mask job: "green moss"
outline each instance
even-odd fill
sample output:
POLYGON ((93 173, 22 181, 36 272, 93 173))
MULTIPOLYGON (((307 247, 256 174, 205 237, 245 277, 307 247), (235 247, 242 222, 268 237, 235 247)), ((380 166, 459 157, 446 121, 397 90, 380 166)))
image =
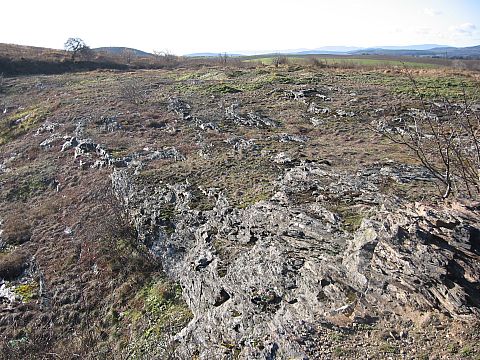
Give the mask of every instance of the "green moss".
POLYGON ((266 84, 265 82, 261 82, 249 81, 251 82, 247 82, 243 83, 240 85, 238 86, 244 91, 252 91, 262 89, 266 84))
POLYGON ((224 83, 220 83, 222 84, 217 84, 209 86, 206 90, 207 93, 216 94, 226 94, 237 93, 242 92, 242 90, 224 83))
POLYGON ((334 332, 330 334, 330 338, 334 341, 338 341, 339 342, 345 340, 345 336, 343 334, 335 332, 334 332))
POLYGON ((182 290, 179 285, 160 279, 159 281, 153 282, 142 289, 142 296, 144 303, 144 311, 153 321, 147 332, 154 332, 158 335, 166 330, 166 326, 173 327, 180 329, 191 319, 191 313, 182 298, 182 290))
POLYGON ((22 302, 27 303, 31 301, 36 298, 37 298, 38 294, 38 284, 35 282, 30 282, 30 283, 19 285, 14 288, 14 291, 16 295, 20 296, 22 302))
POLYGON ((182 74, 181 74, 176 77, 175 76, 175 80, 179 81, 183 81, 197 79, 199 78, 199 74, 195 72, 187 72, 182 74))
POLYGON ((244 71, 240 70, 231 70, 229 71, 228 71, 224 74, 229 78, 236 78, 241 77, 244 73, 244 71))
POLYGON ((132 304, 135 307, 124 311, 122 318, 125 322, 123 326, 129 328, 132 332, 129 338, 128 351, 133 359, 142 358, 146 358, 154 352, 161 358, 169 358, 166 354, 172 354, 168 351, 173 351, 175 345, 171 341, 171 337, 182 329, 192 318, 192 313, 183 299, 181 287, 177 284, 173 283, 162 277, 157 277, 149 282, 139 291, 132 304))
POLYGON ((165 204, 160 213, 159 212, 159 217, 162 221, 161 225, 167 234, 172 234, 175 230, 174 220, 175 214, 175 209, 174 205, 169 204, 165 204))
POLYGON ((329 209, 329 210, 336 213, 341 217, 343 225, 346 230, 350 232, 354 232, 358 230, 364 218, 364 215, 355 209, 350 206, 345 205, 341 204, 342 205, 332 206, 329 209))
POLYGON ((190 207, 193 209, 201 211, 209 211, 213 209, 215 207, 216 203, 215 199, 212 197, 207 197, 209 196, 203 194, 198 188, 192 190, 193 196, 193 198, 190 203, 190 207))
POLYGON ((157 315, 163 311, 167 307, 171 304, 175 302, 181 294, 181 290, 180 286, 161 281, 162 282, 157 282, 150 285, 144 289, 145 295, 145 302, 146 308, 149 313, 153 315, 157 315))
POLYGON ((130 321, 134 324, 136 324, 142 318, 143 314, 140 310, 134 309, 129 309, 131 310, 127 310, 122 313, 122 317, 128 319, 128 321, 130 321))
POLYGON ((231 354, 231 358, 235 360, 239 358, 241 352, 241 348, 235 344, 236 343, 224 341, 224 342, 220 344, 231 354))
POLYGON ((273 73, 273 74, 266 78, 265 81, 269 83, 291 84, 294 84, 296 80, 291 77, 280 73, 273 73))
POLYGON ((36 127, 39 123, 45 119, 48 113, 47 109, 42 107, 38 107, 34 108, 31 108, 14 114, 4 119, 0 123, 0 146, 5 144, 15 139, 24 134, 30 130, 36 127))
POLYGON ((386 343, 385 343, 381 345, 379 349, 382 353, 393 354, 397 353, 398 352, 398 348, 396 346, 386 343))
POLYGON ((352 303, 357 300, 357 293, 351 289, 347 292, 346 297, 347 297, 347 301, 350 303, 352 303))
POLYGON ((334 348, 333 353, 336 357, 342 356, 346 354, 346 350, 339 346, 338 346, 334 348))
POLYGON ((219 277, 223 277, 227 275, 229 266, 230 266, 232 260, 230 257, 230 250, 228 240, 223 239, 218 237, 214 237, 212 243, 213 248, 218 256, 217 271, 219 277))
POLYGON ((115 148, 111 150, 110 149, 110 153, 113 157, 117 158, 120 158, 125 156, 128 155, 129 151, 130 150, 126 147, 117 147, 119 148, 115 148))
POLYGON ((24 201, 38 193, 42 192, 48 188, 48 181, 34 176, 32 176, 24 179, 17 184, 14 185, 8 192, 6 196, 7 200, 12 201, 24 201))
POLYGON ((457 344, 449 344, 447 347, 447 351, 451 354, 455 354, 458 353, 459 348, 457 344))
POLYGON ((468 345, 465 345, 459 352, 460 356, 464 357, 468 357, 472 355, 473 353, 474 352, 472 347, 468 345))
POLYGON ((269 199, 273 195, 271 192, 267 191, 264 191, 260 192, 247 192, 240 201, 239 208, 245 208, 254 204, 261 201, 265 201, 269 199))

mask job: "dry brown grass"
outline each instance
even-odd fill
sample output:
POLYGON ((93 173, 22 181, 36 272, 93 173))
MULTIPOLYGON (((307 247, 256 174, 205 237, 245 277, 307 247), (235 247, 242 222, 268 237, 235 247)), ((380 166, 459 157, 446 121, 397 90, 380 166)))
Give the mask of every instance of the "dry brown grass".
POLYGON ((20 245, 30 240, 32 234, 31 232, 32 226, 29 220, 19 216, 14 213, 10 213, 8 217, 6 218, 4 223, 3 228, 2 238, 6 245, 20 245))
POLYGON ((29 255, 26 251, 17 249, 11 252, 0 253, 0 278, 3 278, 5 280, 12 280, 21 275, 28 265, 29 255))

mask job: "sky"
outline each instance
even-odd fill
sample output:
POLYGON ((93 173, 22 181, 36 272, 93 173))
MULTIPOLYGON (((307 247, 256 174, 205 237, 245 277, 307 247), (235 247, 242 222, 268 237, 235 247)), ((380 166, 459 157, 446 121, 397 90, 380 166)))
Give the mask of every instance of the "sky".
POLYGON ((0 43, 10 43, 62 49, 68 37, 79 37, 92 48, 106 46, 123 46, 148 51, 166 51, 179 55, 200 52, 258 52, 294 49, 312 49, 324 46, 348 46, 367 47, 393 45, 434 44, 460 46, 480 45, 480 0, 243 0, 239 1, 217 0, 175 0, 163 1, 129 0, 89 0, 77 1, 55 0, 0 0, 0 43))

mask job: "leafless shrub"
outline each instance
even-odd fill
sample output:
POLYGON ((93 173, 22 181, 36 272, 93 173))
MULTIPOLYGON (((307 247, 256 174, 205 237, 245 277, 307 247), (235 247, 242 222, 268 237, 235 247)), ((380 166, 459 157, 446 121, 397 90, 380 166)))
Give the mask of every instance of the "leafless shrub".
POLYGON ((124 62, 128 65, 130 65, 135 57, 136 56, 134 51, 132 49, 124 48, 121 53, 121 56, 124 62))
POLYGON ((272 59, 272 63, 275 67, 279 67, 281 65, 286 65, 290 62, 289 61, 287 57, 288 56, 282 55, 277 55, 272 59))
POLYGON ((227 66, 230 68, 244 68, 248 66, 248 63, 241 60, 240 58, 236 57, 229 57, 228 60, 227 66))
POLYGON ((6 83, 5 78, 3 73, 0 73, 0 94, 4 93, 6 90, 6 83))
POLYGON ((131 78, 121 82, 120 87, 120 96, 125 100, 134 104, 138 106, 146 101, 147 97, 146 92, 141 83, 137 78, 131 78))
POLYGON ((219 64, 224 66, 227 65, 228 59, 229 61, 229 55, 228 57, 227 53, 219 53, 218 58, 217 56, 217 61, 219 64))
POLYGON ((152 270, 156 265, 152 256, 144 244, 138 241, 136 232, 122 203, 116 198, 110 185, 106 185, 99 187, 94 196, 98 197, 100 204, 99 208, 104 215, 96 222, 94 227, 87 235, 91 234, 90 242, 97 247, 96 259, 102 258, 112 270, 127 274, 137 271, 143 272, 152 270))
POLYGON ((306 63, 310 66, 314 68, 326 68, 327 66, 326 62, 325 62, 318 58, 314 56, 310 56, 306 58, 306 63))
POLYGON ((395 119, 389 123, 384 121, 377 129, 388 138, 394 142, 403 145, 412 151, 420 162, 425 166, 437 181, 443 198, 447 198, 453 194, 460 197, 476 198, 480 193, 480 117, 470 106, 465 93, 463 104, 455 106, 445 99, 440 103, 429 103, 423 97, 413 76, 409 73, 409 78, 416 92, 420 97, 421 108, 417 111, 412 111, 395 119))
POLYGON ((169 51, 154 51, 155 57, 155 62, 157 66, 164 68, 173 68, 179 65, 180 63, 180 57, 170 53, 169 51))
POLYGON ((463 70, 467 69, 466 63, 464 61, 457 59, 456 59, 452 61, 452 67, 456 69, 463 70))

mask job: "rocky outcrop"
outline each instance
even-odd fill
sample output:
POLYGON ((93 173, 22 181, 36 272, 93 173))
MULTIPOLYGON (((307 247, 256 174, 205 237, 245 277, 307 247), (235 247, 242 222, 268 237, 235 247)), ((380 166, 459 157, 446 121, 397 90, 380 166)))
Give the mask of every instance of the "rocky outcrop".
POLYGON ((381 194, 376 184, 393 173, 373 169, 353 175, 334 171, 327 165, 303 163, 286 171, 276 184, 277 192, 270 200, 258 202, 244 209, 234 208, 219 189, 207 189, 199 192, 188 184, 157 184, 153 186, 138 185, 130 170, 115 170, 112 179, 114 189, 129 211, 141 240, 159 260, 168 274, 182 285, 184 297, 195 318, 174 338, 178 358, 188 358, 196 355, 203 359, 217 359, 235 356, 241 359, 310 358, 305 331, 325 322, 369 323, 380 317, 406 317, 415 322, 421 312, 441 312, 455 318, 468 319, 480 318, 480 219, 478 205, 457 204, 432 206, 413 204, 381 194), (215 205, 212 210, 199 211, 192 205, 199 197, 214 199, 215 205))
POLYGON ((105 148, 101 145, 94 142, 90 139, 78 139, 75 137, 64 137, 65 141, 61 148, 61 152, 74 149, 74 159, 79 159, 80 167, 84 169, 89 168, 98 168, 109 167, 118 168, 133 167, 138 170, 144 163, 155 160, 172 159, 176 161, 183 161, 187 158, 174 147, 165 147, 161 150, 154 150, 146 149, 140 152, 136 152, 126 156, 120 157, 115 157, 105 148))
POLYGON ((254 127, 262 129, 263 128, 276 127, 278 126, 278 122, 263 115, 257 112, 253 112, 251 111, 244 114, 239 113, 236 109, 240 106, 237 104, 233 104, 225 109, 225 118, 231 121, 235 124, 241 126, 254 127))

